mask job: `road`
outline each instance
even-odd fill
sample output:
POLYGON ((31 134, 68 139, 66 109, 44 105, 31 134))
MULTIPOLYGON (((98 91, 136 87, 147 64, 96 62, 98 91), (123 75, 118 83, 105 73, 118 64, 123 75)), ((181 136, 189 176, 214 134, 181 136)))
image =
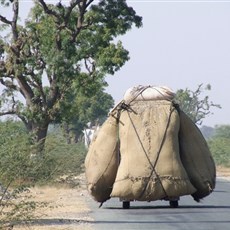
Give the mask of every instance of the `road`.
POLYGON ((94 218, 92 229, 106 230, 119 229, 119 230, 123 229, 127 230, 129 229, 176 230, 223 230, 230 230, 230 180, 218 179, 217 182, 215 191, 199 203, 194 201, 191 196, 185 196, 180 198, 179 204, 178 208, 169 208, 169 202, 165 201, 143 202, 131 202, 130 209, 122 209, 122 203, 117 199, 112 199, 108 201, 100 208, 99 208, 97 203, 91 199, 88 201, 92 211, 89 215, 94 218))

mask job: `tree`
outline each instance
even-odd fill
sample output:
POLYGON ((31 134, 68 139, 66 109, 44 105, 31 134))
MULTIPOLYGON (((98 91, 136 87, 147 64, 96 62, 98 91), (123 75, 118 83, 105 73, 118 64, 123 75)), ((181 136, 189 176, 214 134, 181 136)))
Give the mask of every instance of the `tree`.
POLYGON ((218 138, 216 137, 220 138, 223 138, 230 139, 230 125, 219 125, 221 126, 216 126, 215 129, 215 136, 213 137, 218 138))
POLYGON ((60 2, 56 5, 46 3, 44 0, 36 0, 30 16, 25 22, 25 25, 19 25, 19 14, 20 0, 1 0, 1 4, 6 6, 11 6, 13 15, 11 19, 5 17, 0 14, 1 29, 11 31, 8 37, 0 38, 0 84, 5 87, 1 95, 0 106, 1 110, 0 115, 14 115, 23 121, 28 131, 33 135, 35 143, 40 143, 40 150, 43 149, 48 127, 51 122, 55 122, 59 116, 62 105, 66 104, 66 95, 71 88, 74 82, 76 89, 96 92, 102 90, 106 85, 105 78, 106 74, 113 74, 122 67, 129 58, 128 51, 124 49, 121 42, 113 43, 114 39, 119 36, 124 34, 131 29, 133 24, 139 28, 142 24, 142 18, 136 15, 136 12, 123 0, 102 0, 98 1, 90 0, 70 0, 69 5, 65 5, 60 2), (19 94, 24 100, 18 99, 19 94))
POLYGON ((176 103, 178 103, 181 109, 192 119, 195 124, 201 125, 205 117, 211 114, 211 109, 212 107, 221 108, 220 104, 215 104, 211 101, 209 101, 209 96, 205 96, 202 100, 200 97, 204 91, 208 91, 211 90, 211 85, 209 84, 204 87, 206 88, 203 88, 203 84, 199 84, 197 90, 193 91, 187 88, 185 90, 181 89, 176 92, 176 96, 175 99, 176 103))
POLYGON ((74 91, 74 86, 72 91, 70 91, 67 98, 67 103, 62 106, 62 110, 60 116, 61 120, 60 122, 61 124, 67 139, 67 143, 71 143, 73 140, 76 144, 79 140, 79 137, 83 134, 82 131, 86 126, 89 122, 93 126, 97 126, 102 124, 105 120, 108 114, 109 109, 113 108, 114 102, 112 96, 102 91, 99 91, 95 93, 86 94, 80 91, 74 91))

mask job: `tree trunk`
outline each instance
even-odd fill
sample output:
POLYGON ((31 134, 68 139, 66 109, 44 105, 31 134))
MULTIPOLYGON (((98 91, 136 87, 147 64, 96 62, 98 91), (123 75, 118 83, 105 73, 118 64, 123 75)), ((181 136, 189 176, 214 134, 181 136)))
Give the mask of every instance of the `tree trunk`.
POLYGON ((31 134, 32 132, 32 137, 35 147, 35 154, 37 155, 41 154, 42 156, 44 152, 45 143, 48 129, 49 123, 50 122, 45 122, 43 123, 38 123, 40 124, 34 123, 32 123, 32 127, 31 134))
POLYGON ((67 144, 71 144, 71 138, 69 125, 66 123, 65 122, 62 126, 64 131, 64 135, 66 139, 67 144))
POLYGON ((79 133, 80 132, 75 132, 74 135, 74 143, 78 143, 81 136, 79 133))

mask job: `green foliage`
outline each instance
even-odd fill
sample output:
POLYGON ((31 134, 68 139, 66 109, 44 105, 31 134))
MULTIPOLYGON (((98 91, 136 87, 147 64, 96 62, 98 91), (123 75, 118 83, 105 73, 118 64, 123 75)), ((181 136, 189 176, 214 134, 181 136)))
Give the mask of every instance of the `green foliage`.
POLYGON ((30 162, 30 154, 31 148, 30 143, 30 139, 25 133, 24 127, 18 122, 14 122, 9 121, 5 122, 1 122, 0 125, 0 134, 1 132, 0 141, 0 181, 5 184, 11 183, 17 180, 22 181, 28 176, 27 171, 28 166, 29 168, 30 162))
MULTIPOLYGON (((105 78, 107 74, 113 74, 122 67, 129 58, 129 53, 116 38, 126 33, 134 25, 138 27, 142 25, 142 18, 137 15, 133 8, 129 7, 125 0, 77 1, 72 1, 62 6, 61 0, 58 4, 49 4, 49 1, 45 1, 37 0, 31 12, 24 25, 19 25, 18 15, 18 11, 21 1, 15 1, 14 9, 12 13, 14 20, 3 17, 0 17, 1 24, 11 27, 10 35, 6 38, 0 37, 0 55, 4 56, 0 64, 0 84, 4 87, 4 91, 1 96, 0 109, 0 116, 13 114, 23 121, 28 131, 33 133, 35 143, 40 141, 43 148, 49 124, 53 122, 56 123, 61 120, 66 107, 72 108, 72 101, 76 101, 75 97, 81 96, 80 92, 89 91, 95 95, 103 92, 106 85, 105 78), (76 93, 71 95, 71 100, 68 100, 69 93, 73 88, 76 93), (17 99, 18 94, 24 98, 23 102, 17 99)), ((12 3, 12 1, 7 1, 1 0, 1 4, 12 3)), ((74 111, 81 110, 81 108, 76 108, 77 103, 73 103, 75 107, 74 111)), ((100 110, 94 107, 92 110, 100 110)), ((84 112, 88 117, 88 111, 84 112)), ((71 120, 65 116, 65 119, 71 120)))
POLYGON ((9 6, 11 4, 9 3, 13 1, 8 0, 1 0, 0 3, 1 5, 5 6, 9 6))
POLYGON ((72 186, 77 186, 77 181, 72 179, 82 172, 82 165, 84 161, 86 153, 84 146, 79 144, 67 145, 63 137, 54 132, 49 134, 46 144, 45 152, 43 156, 33 155, 33 145, 31 145, 31 138, 28 136, 22 123, 8 120, 10 121, 0 122, 0 194, 0 226, 1 226, 24 220, 29 220, 37 218, 36 211, 44 207, 50 207, 49 204, 41 202, 34 202, 30 192, 30 187, 39 184, 56 183, 64 174, 72 186))
POLYGON ((215 129, 215 137, 217 138, 221 138, 230 139, 230 126, 228 125, 219 125, 221 126, 216 126, 215 129))
POLYGON ((213 155, 215 161, 217 165, 221 165, 226 167, 230 167, 230 126, 228 125, 223 125, 215 127, 215 135, 211 138, 208 140, 208 144, 211 151, 213 155))
POLYGON ((204 87, 206 88, 203 88, 203 84, 199 84, 197 90, 193 91, 187 88, 185 90, 181 89, 176 92, 175 102, 179 104, 180 108, 191 118, 193 122, 199 125, 201 125, 205 117, 211 114, 211 109, 212 107, 221 108, 220 104, 215 104, 211 101, 209 100, 209 96, 205 96, 201 98, 203 92, 206 91, 210 91, 211 89, 211 85, 209 84, 204 87))
POLYGON ((84 145, 83 143, 71 144, 67 144, 65 139, 62 135, 58 135, 55 133, 51 133, 47 136, 47 140, 45 148, 46 153, 50 158, 50 162, 46 162, 45 164, 46 170, 44 171, 49 171, 50 169, 53 173, 53 177, 52 179, 54 180, 61 176, 65 175, 70 176, 75 176, 84 171, 81 170, 83 170, 82 166, 84 162, 86 154, 86 150, 84 145))
POLYGON ((29 193, 29 188, 37 178, 32 178, 34 170, 42 170, 30 159, 30 153, 32 149, 30 143, 30 139, 25 132, 24 126, 19 122, 6 121, 8 122, 0 122, 0 182, 1 182, 0 189, 0 207, 1 205, 0 214, 0 226, 4 226, 10 223, 11 224, 17 221, 28 220, 35 217, 35 213, 34 213, 37 208, 47 206, 47 204, 43 203, 39 203, 29 200, 32 197, 29 193))
POLYGON ((78 141, 82 134, 82 130, 87 127, 87 123, 91 122, 91 126, 97 125, 101 125, 107 117, 109 110, 113 107, 114 103, 113 99, 110 95, 99 89, 93 91, 91 87, 93 85, 89 85, 81 91, 76 91, 75 87, 71 90, 68 93, 64 103, 61 107, 60 114, 60 120, 56 123, 61 123, 61 127, 62 126, 66 136, 69 141, 67 142, 78 142, 78 141))
POLYGON ((33 150, 34 146, 31 145, 31 138, 27 135, 21 122, 16 122, 8 121, 0 123, 0 130, 1 134, 0 139, 0 182, 7 186, 7 184, 14 185, 23 184, 27 183, 31 185, 38 183, 46 183, 54 180, 59 176, 70 173, 79 174, 86 155, 86 149, 82 143, 70 145, 66 144, 65 138, 55 132, 50 133, 48 136, 44 156, 39 156, 33 155, 33 150))

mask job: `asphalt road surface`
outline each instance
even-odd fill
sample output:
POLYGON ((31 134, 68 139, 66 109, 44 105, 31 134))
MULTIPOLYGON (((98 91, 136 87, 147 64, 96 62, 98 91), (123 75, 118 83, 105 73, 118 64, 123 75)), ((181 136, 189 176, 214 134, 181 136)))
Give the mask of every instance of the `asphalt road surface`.
POLYGON ((122 209, 122 203, 117 199, 112 199, 103 204, 103 206, 99 209, 99 204, 91 199, 89 201, 92 211, 90 215, 94 220, 92 228, 102 230, 104 229, 109 230, 115 229, 124 230, 132 229, 173 230, 230 230, 230 180, 218 179, 215 190, 212 194, 205 198, 199 203, 195 202, 191 196, 185 196, 180 198, 179 204, 179 208, 170 208, 168 201, 138 202, 130 202, 130 209, 122 209))

